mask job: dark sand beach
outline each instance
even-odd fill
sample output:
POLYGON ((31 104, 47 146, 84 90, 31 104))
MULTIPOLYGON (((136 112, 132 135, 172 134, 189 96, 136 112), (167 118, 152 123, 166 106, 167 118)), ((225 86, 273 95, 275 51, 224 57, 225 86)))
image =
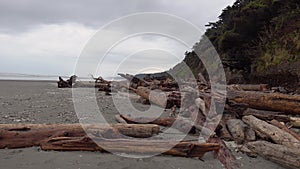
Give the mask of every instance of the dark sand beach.
MULTIPOLYGON (((18 149, 4 149, 0 150, 0 158, 1 168, 10 169, 18 168, 23 169, 74 169, 84 169, 89 168, 94 169, 98 168, 105 169, 107 168, 112 169, 146 168, 167 169, 179 169, 208 168, 219 169, 224 168, 219 161, 215 159, 211 153, 207 153, 202 160, 197 159, 174 157, 162 155, 149 158, 127 158, 107 153, 91 152, 83 152, 79 151, 71 152, 42 151, 36 147, 32 148, 18 149)), ((53 123, 77 123, 78 119, 74 109, 72 97, 72 89, 58 89, 55 82, 21 81, 0 81, 0 123, 53 123)), ((237 159, 243 169, 261 168, 270 169, 281 169, 281 167, 260 157, 256 158, 250 158, 241 153, 235 152, 237 159)), ((115 107, 111 104, 111 98, 103 93, 97 92, 97 98, 98 104, 106 119, 110 123, 116 123, 114 117, 118 112, 115 107)), ((134 106, 144 109, 147 106, 133 102, 134 106)), ((234 145, 232 149, 234 152, 234 145)))

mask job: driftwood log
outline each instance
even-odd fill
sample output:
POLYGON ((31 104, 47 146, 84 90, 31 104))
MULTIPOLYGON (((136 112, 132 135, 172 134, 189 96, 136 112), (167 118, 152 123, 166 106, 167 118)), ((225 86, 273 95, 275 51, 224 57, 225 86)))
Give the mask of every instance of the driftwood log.
POLYGON ((150 101, 150 102, 155 104, 161 107, 166 108, 170 108, 174 106, 180 107, 181 102, 181 98, 180 94, 178 95, 175 93, 170 93, 154 90, 152 90, 146 87, 139 87, 136 89, 130 89, 132 90, 138 95, 145 99, 150 101))
POLYGON ((224 142, 224 141, 219 138, 215 137, 211 137, 208 141, 210 143, 216 143, 220 145, 220 149, 215 151, 215 157, 224 165, 226 169, 231 169, 239 167, 239 164, 237 162, 235 157, 232 153, 228 148, 224 142))
POLYGON ((269 121, 275 119, 281 122, 291 122, 292 119, 289 116, 282 112, 278 112, 270 111, 260 110, 248 108, 244 111, 240 113, 239 114, 239 115, 244 116, 252 115, 262 120, 269 121))
POLYGON ((129 115, 120 115, 127 123, 138 124, 154 124, 163 126, 170 127, 174 128, 184 133, 188 133, 195 134, 196 132, 196 127, 192 125, 192 123, 187 120, 181 119, 177 119, 173 117, 165 118, 156 118, 138 117, 136 118, 128 116, 129 115))
POLYGON ((38 146, 46 140, 53 137, 83 137, 87 136, 87 133, 93 135, 97 136, 101 136, 105 138, 122 138, 128 136, 132 137, 145 138, 150 137, 155 134, 158 134, 160 130, 159 126, 155 125, 144 124, 135 125, 137 124, 115 124, 110 126, 108 125, 85 125, 84 128, 79 124, 54 124, 50 125, 42 124, 0 124, 0 148, 21 148, 34 146, 38 146))
POLYGON ((283 124, 282 124, 278 121, 274 119, 274 121, 273 119, 270 123, 275 126, 287 132, 293 136, 299 141, 300 141, 300 135, 299 135, 293 131, 291 130, 283 124))
POLYGON ((250 142, 246 144, 247 148, 249 149, 253 152, 258 154, 263 157, 267 159, 277 163, 285 167, 291 168, 294 169, 299 169, 300 165, 300 149, 294 148, 289 148, 283 145, 275 144, 269 142, 263 141, 258 141, 254 142, 250 142))
POLYGON ((298 140, 293 136, 289 133, 275 126, 264 121, 260 120, 255 117, 250 115, 251 116, 245 116, 243 117, 243 121, 247 124, 253 129, 263 134, 274 141, 275 143, 279 144, 284 145, 291 148, 296 148, 300 149, 300 141, 298 140))
POLYGON ((265 91, 270 89, 271 88, 267 85, 269 84, 232 84, 234 85, 230 85, 229 88, 234 88, 246 91, 265 91))
POLYGON ((296 114, 300 115, 300 95, 290 95, 278 93, 267 93, 248 91, 242 91, 230 90, 227 92, 227 96, 228 100, 234 101, 238 103, 244 103, 248 105, 248 107, 256 109, 267 110, 273 111, 284 112, 288 114, 296 114))
POLYGON ((300 117, 290 117, 290 121, 293 127, 300 128, 300 117))
POLYGON ((77 78, 77 77, 78 76, 74 75, 72 76, 67 80, 65 81, 60 75, 59 77, 59 81, 57 82, 58 86, 58 88, 71 88, 72 86, 75 82, 77 78))
POLYGON ((138 87, 135 91, 135 93, 145 99, 149 100, 151 102, 164 108, 167 106, 167 97, 165 93, 161 92, 153 91, 145 87, 138 87), (151 93, 151 97, 150 95, 151 93))
POLYGON ((179 156, 186 157, 202 157, 206 152, 218 150, 220 148, 219 144, 213 143, 201 143, 193 141, 189 141, 175 142, 169 141, 147 140, 109 139, 101 139, 95 138, 91 139, 87 137, 56 137, 58 138, 53 138, 42 144, 41 147, 44 150, 74 151, 94 151, 122 153, 136 153, 146 155, 146 154, 161 153, 169 155, 179 156))

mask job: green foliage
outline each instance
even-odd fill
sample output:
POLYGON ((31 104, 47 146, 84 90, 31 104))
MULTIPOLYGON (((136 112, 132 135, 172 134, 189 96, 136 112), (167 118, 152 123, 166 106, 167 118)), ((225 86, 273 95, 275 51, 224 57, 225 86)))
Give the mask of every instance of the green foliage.
POLYGON ((254 9, 263 8, 267 6, 264 1, 260 0, 258 1, 252 1, 243 7, 242 10, 245 11, 243 10, 254 9))
MULTIPOLYGON (((251 71, 263 71, 273 65, 277 65, 286 62, 292 62, 299 59, 300 43, 299 37, 300 23, 300 19, 299 0, 237 0, 233 5, 225 8, 220 16, 218 21, 209 23, 205 35, 211 42, 219 54, 225 67, 235 70, 241 71, 246 75, 251 73, 251 71)), ((186 53, 185 63, 189 65, 195 74, 203 71, 201 62, 193 51, 186 53)), ((203 39, 201 39, 200 42, 196 43, 193 49, 201 49, 202 52, 208 47, 206 43, 202 43, 203 39)))
POLYGON ((262 46, 263 44, 263 49, 260 50, 261 54, 260 60, 259 64, 257 68, 258 71, 262 71, 269 68, 271 66, 278 65, 284 62, 293 62, 299 60, 300 60, 300 30, 296 30, 284 36, 277 36, 276 38, 276 34, 272 36, 268 36, 272 38, 268 40, 266 36, 261 43, 262 46))

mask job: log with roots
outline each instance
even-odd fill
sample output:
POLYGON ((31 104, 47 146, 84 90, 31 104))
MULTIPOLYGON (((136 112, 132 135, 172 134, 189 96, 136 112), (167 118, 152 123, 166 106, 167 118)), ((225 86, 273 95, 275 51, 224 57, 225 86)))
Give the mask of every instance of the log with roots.
POLYGON ((74 75, 72 76, 67 80, 66 81, 62 79, 63 78, 59 76, 59 81, 56 83, 58 84, 58 88, 71 88, 72 86, 75 82, 77 78, 77 77, 78 76, 74 75))
POLYGON ((238 103, 243 103, 247 104, 250 108, 273 111, 284 112, 288 114, 291 114, 300 115, 300 95, 290 95, 278 93, 267 93, 248 91, 242 91, 230 90, 227 92, 227 96, 228 100, 234 101, 238 103))
POLYGON ((293 136, 289 133, 275 126, 264 121, 260 120, 255 117, 251 115, 249 116, 245 116, 243 117, 243 121, 247 124, 254 130, 259 132, 266 136, 270 139, 272 139, 275 143, 284 145, 291 148, 296 148, 300 149, 300 141, 298 140, 293 136))
POLYGON ((106 124, 85 125, 82 128, 81 124, 54 124, 50 125, 42 124, 0 124, 0 148, 21 148, 25 147, 38 146, 46 140, 53 137, 84 137, 88 135, 92 135, 101 136, 105 138, 126 138, 127 136, 134 137, 143 138, 147 138, 159 133, 160 127, 156 125, 151 125, 147 124, 143 125, 129 124, 124 124, 104 125, 106 124))
POLYGON ((144 155, 150 154, 164 154, 177 156, 188 157, 201 157, 207 152, 211 151, 215 151, 219 149, 219 144, 213 143, 201 143, 193 141, 186 141, 178 142, 170 141, 148 140, 143 140, 121 139, 103 139, 95 138, 91 139, 86 137, 56 137, 58 138, 53 138, 42 144, 41 147, 44 150, 72 151, 99 151, 103 152, 126 153, 132 153, 144 155))
POLYGON ((272 161, 277 163, 285 167, 291 168, 294 169, 299 169, 300 163, 300 149, 293 148, 289 148, 283 145, 275 144, 269 142, 263 141, 258 141, 254 142, 250 142, 246 144, 247 148, 251 150, 252 152, 256 153, 265 158, 272 161))

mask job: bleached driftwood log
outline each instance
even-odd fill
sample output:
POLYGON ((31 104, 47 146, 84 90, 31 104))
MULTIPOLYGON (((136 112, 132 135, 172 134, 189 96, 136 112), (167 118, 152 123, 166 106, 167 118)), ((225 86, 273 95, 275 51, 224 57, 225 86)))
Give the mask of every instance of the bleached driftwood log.
POLYGON ((290 117, 290 120, 293 127, 300 128, 300 117, 290 117))
POLYGON ((294 169, 299 169, 300 165, 300 149, 294 148, 289 148, 283 145, 275 144, 265 141, 258 141, 254 142, 250 142, 246 144, 247 148, 251 150, 252 152, 256 153, 265 158, 281 165, 285 167, 291 168, 294 169))
POLYGON ((227 127, 235 141, 239 144, 244 143, 242 142, 252 141, 256 140, 255 132, 242 121, 243 120, 237 119, 230 119, 228 120, 227 121, 227 127))
POLYGON ((264 121, 260 120, 255 117, 251 115, 249 116, 245 116, 243 117, 243 121, 247 124, 253 129, 263 134, 274 141, 275 143, 279 144, 284 145, 290 148, 296 148, 300 149, 300 141, 298 140, 293 136, 289 133, 284 131, 277 127, 264 121))
POLYGON ((282 124, 276 120, 272 120, 270 123, 279 128, 287 132, 293 136, 299 141, 300 141, 300 135, 299 135, 293 131, 291 130, 283 124, 282 124))

